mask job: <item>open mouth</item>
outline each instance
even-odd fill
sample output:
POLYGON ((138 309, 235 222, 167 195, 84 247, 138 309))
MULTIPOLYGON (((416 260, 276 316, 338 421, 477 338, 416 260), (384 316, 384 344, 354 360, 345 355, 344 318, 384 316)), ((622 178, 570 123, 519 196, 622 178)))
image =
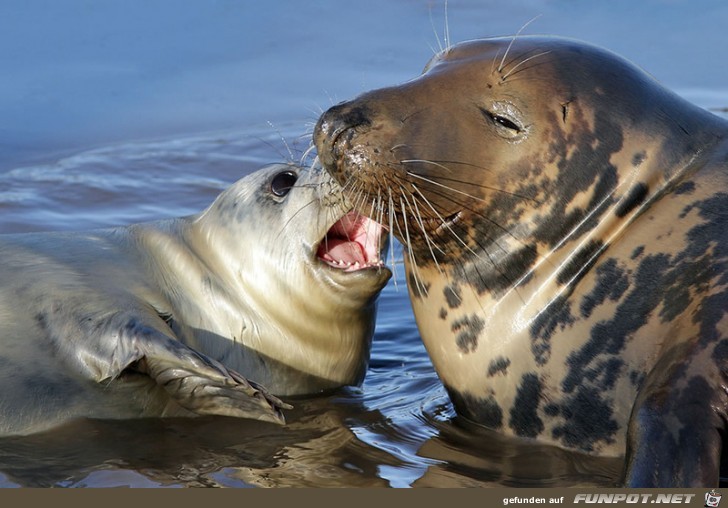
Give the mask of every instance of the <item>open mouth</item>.
POLYGON ((383 267, 384 263, 381 257, 384 241, 384 227, 378 223, 352 210, 345 215, 332 226, 320 243, 317 250, 317 257, 329 266, 348 272, 353 272, 366 269, 383 267))

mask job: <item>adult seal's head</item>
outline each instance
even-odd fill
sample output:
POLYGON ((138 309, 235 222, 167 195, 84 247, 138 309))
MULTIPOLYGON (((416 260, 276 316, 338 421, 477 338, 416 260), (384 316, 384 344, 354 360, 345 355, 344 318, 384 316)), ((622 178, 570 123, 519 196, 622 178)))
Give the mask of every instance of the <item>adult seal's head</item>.
POLYGON ((502 432, 605 455, 627 454, 626 482, 633 485, 694 485, 716 483, 728 399, 724 390, 728 350, 727 301, 728 235, 727 122, 679 98, 633 65, 607 51, 570 40, 540 37, 482 39, 453 46, 433 58, 421 76, 398 86, 373 91, 327 110, 316 125, 315 142, 323 165, 357 200, 359 211, 380 218, 404 244, 410 294, 421 336, 458 413, 502 432))
POLYGON ((282 409, 291 407, 274 396, 309 394, 361 382, 367 367, 375 321, 376 298, 391 274, 380 262, 385 246, 382 227, 353 211, 339 188, 324 171, 278 163, 251 174, 224 191, 205 212, 189 217, 88 232, 1 235, 0 245, 0 435, 34 433, 76 417, 117 418, 211 414, 250 418, 283 423, 282 409))

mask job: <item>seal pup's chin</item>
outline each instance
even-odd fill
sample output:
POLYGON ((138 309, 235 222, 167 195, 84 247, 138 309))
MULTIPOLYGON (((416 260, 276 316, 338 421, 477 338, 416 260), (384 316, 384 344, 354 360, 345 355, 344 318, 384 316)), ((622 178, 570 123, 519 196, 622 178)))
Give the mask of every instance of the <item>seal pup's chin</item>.
POLYGON ((385 228, 380 224, 369 218, 354 211, 350 211, 333 224, 319 243, 316 253, 316 257, 327 266, 346 272, 357 272, 371 269, 386 270, 382 257, 387 247, 387 236, 385 228))

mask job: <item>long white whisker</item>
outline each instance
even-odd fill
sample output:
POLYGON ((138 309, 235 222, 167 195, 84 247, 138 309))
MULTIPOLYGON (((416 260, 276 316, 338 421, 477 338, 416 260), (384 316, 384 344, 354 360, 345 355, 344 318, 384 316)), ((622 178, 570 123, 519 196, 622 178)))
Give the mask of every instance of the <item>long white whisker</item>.
POLYGON ((290 147, 287 141, 279 129, 277 129, 271 121, 267 121, 268 125, 277 133, 284 145, 289 155, 289 161, 293 162, 295 159, 293 152, 290 147))
POLYGON ((452 172, 452 170, 446 166, 440 163, 434 161, 423 159, 403 159, 398 162, 403 164, 412 163, 417 163, 430 164, 440 168, 448 172, 452 172))
MULTIPOLYGON (((300 159, 300 165, 303 166, 305 165, 305 161, 315 149, 315 145, 311 144, 303 153, 300 159)), ((316 157, 315 161, 319 159, 316 157)))
POLYGON ((432 15, 432 7, 430 4, 429 11, 429 16, 431 27, 435 36, 438 48, 439 48, 439 52, 435 52, 435 55, 436 54, 443 51, 444 49, 439 37, 438 31, 436 30, 434 22, 432 15))
MULTIPOLYGON (((417 173, 410 171, 406 171, 408 176, 421 179, 434 185, 439 186, 447 190, 463 194, 467 197, 485 202, 486 201, 475 196, 459 190, 453 187, 445 185, 434 180, 429 179, 417 173)), ((473 186, 508 195, 539 204, 542 204, 536 199, 516 193, 483 185, 479 185, 468 182, 466 183, 473 186)), ((404 163, 415 162, 432 164, 441 167, 445 167, 435 161, 421 160, 402 160, 399 162, 404 163)), ((440 179, 451 181, 458 182, 456 179, 439 176, 440 179)))
MULTIPOLYGON (((479 259, 485 261, 480 255, 469 246, 465 241, 461 239, 459 235, 454 231, 450 225, 435 208, 419 189, 413 184, 413 187, 423 200, 430 208, 435 214, 441 222, 443 226, 445 226, 452 235, 462 246, 479 259)), ((494 264, 492 259, 488 255, 490 263, 494 264)))
MULTIPOLYGON (((389 237, 390 259, 393 273, 393 277, 395 288, 398 292, 399 287, 397 280, 396 262, 394 250, 394 242, 395 238, 393 232, 393 210, 390 208, 388 213, 389 225, 388 233, 389 237)), ((377 191, 378 221, 382 225, 385 207, 382 197, 381 186, 377 186, 377 191)))
POLYGON ((407 172, 408 176, 410 176, 424 181, 430 184, 444 189, 450 192, 453 192, 484 203, 488 203, 488 201, 482 198, 477 197, 460 190, 445 185, 420 175, 411 172, 407 172))
POLYGON ((444 15, 445 26, 444 31, 445 29, 444 35, 445 49, 448 50, 450 49, 451 45, 448 16, 448 0, 445 0, 445 4, 444 6, 445 10, 444 15))
POLYGON ((409 247, 408 249, 408 253, 413 269, 414 278, 418 288, 418 292, 422 295, 427 295, 428 290, 420 278, 419 271, 414 254, 414 249, 411 248, 411 240, 410 238, 407 218, 406 207, 402 198, 402 193, 400 199, 402 222, 404 225, 406 242, 409 247))
POLYGON ((504 75, 500 78, 504 81, 510 76, 514 73, 514 71, 524 64, 533 59, 542 56, 549 54, 552 51, 545 51, 532 56, 527 58, 520 62, 512 68, 504 75))
MULTIPOLYGON (((442 276, 444 273, 440 266, 433 249, 432 244, 426 230, 423 220, 416 202, 415 195, 412 196, 412 204, 410 204, 405 192, 402 192, 402 196, 414 211, 414 216, 423 234, 427 246, 438 271, 442 276)), ((443 250, 438 247, 436 248, 443 254, 445 254, 443 250)))
MULTIPOLYGON (((493 268, 497 269, 497 264, 490 254, 485 246, 481 245, 477 242, 476 243, 487 256, 487 260, 471 247, 463 240, 460 237, 442 217, 434 207, 418 188, 413 183, 412 185, 417 193, 421 196, 423 200, 432 210, 438 217, 451 234, 453 238, 464 247, 464 248, 478 259, 484 262, 488 262, 493 268)), ((477 265, 474 265, 474 269, 478 273, 478 277, 482 280, 484 279, 477 267, 477 265)), ((500 275, 502 276, 511 283, 510 279, 503 273, 499 271, 500 275)), ((520 293, 514 288, 520 299, 520 293)))
POLYGON ((498 68, 498 72, 501 72, 508 54, 509 54, 511 48, 517 38, 523 31, 527 27, 534 21, 542 15, 539 14, 524 24, 517 32, 512 38, 508 45, 498 68))

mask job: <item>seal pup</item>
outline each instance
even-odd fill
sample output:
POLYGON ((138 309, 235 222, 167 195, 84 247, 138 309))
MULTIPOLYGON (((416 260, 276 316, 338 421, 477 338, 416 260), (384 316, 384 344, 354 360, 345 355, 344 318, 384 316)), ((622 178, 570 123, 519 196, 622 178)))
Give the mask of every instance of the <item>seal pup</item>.
POLYGON ((728 122, 673 94, 634 65, 606 50, 568 39, 535 36, 471 40, 443 50, 428 63, 421 76, 400 85, 372 91, 325 111, 314 130, 319 158, 362 211, 385 223, 403 244, 410 296, 420 334, 458 414, 502 433, 605 456, 627 455, 623 483, 632 486, 717 486, 728 396, 728 122))
POLYGON ((284 423, 281 409, 292 407, 274 397, 307 394, 361 382, 367 367, 375 320, 376 298, 391 275, 382 265, 380 255, 385 247, 381 227, 353 211, 330 176, 321 170, 307 170, 291 164, 276 164, 252 173, 225 190, 204 212, 188 217, 87 232, 10 234, 0 236, 0 435, 30 434, 78 417, 121 418, 215 414, 284 423))

